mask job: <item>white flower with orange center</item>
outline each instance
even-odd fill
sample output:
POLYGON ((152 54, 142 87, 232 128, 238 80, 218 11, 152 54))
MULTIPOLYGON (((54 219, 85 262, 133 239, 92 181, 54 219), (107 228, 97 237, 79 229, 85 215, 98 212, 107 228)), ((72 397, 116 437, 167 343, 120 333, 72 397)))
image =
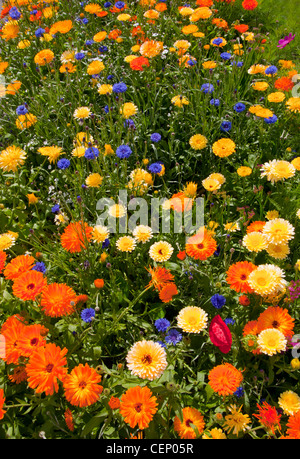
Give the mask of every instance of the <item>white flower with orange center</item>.
POLYGON ((135 343, 131 348, 128 353, 126 357, 127 364, 129 369, 133 375, 138 376, 143 379, 153 380, 159 378, 167 367, 168 363, 167 364, 166 351, 160 344, 153 341, 142 340, 135 343))

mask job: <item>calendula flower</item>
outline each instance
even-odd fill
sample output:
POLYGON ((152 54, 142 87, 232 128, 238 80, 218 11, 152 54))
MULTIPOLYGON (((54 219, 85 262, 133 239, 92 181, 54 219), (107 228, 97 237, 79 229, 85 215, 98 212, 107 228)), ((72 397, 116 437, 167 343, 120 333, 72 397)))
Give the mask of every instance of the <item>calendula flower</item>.
POLYGON ((151 40, 147 40, 141 45, 140 50, 139 50, 141 55, 148 58, 152 58, 158 55, 162 52, 163 48, 163 43, 160 41, 151 40))
POLYGON ((160 377, 163 373, 167 367, 166 351, 160 344, 150 340, 143 340, 135 343, 131 348, 128 353, 126 357, 127 365, 132 374, 138 376, 142 379, 147 379, 151 381, 160 377))
POLYGON ((87 107, 78 107, 74 112, 74 118, 78 120, 85 119, 89 118, 91 114, 91 110, 87 107))
POLYGON ((287 243, 294 238, 295 230, 293 226, 287 220, 280 218, 275 218, 268 221, 264 226, 262 233, 267 239, 269 243, 278 244, 287 243))
POLYGON ((244 166, 242 166, 237 169, 237 172, 240 177, 244 177, 248 176, 252 174, 252 169, 250 167, 244 166))
POLYGON ((230 414, 226 415, 224 421, 224 428, 227 432, 228 433, 233 433, 233 435, 237 435, 241 432, 244 432, 251 427, 249 425, 251 421, 247 414, 241 414, 242 404, 238 409, 236 405, 230 405, 228 408, 230 414))
POLYGON ((73 368, 71 372, 63 379, 63 384, 66 400, 75 406, 84 407, 89 406, 95 403, 99 400, 99 397, 103 390, 103 387, 99 384, 101 380, 101 375, 98 374, 96 370, 85 363, 86 365, 80 364, 73 368))
POLYGON ((27 156, 26 152, 21 148, 14 145, 8 147, 0 153, 0 168, 5 172, 16 172, 18 168, 24 164, 27 156))
POLYGON ((256 232, 254 231, 249 233, 244 236, 242 242, 243 246, 247 248, 250 252, 257 252, 255 253, 261 252, 261 251, 266 249, 268 245, 268 242, 266 236, 260 232, 256 232))
POLYGON ((262 312, 258 317, 257 322, 256 329, 258 333, 266 329, 273 328, 278 329, 287 338, 292 338, 294 332, 293 332, 295 320, 292 318, 287 309, 282 308, 278 306, 270 306, 262 312))
POLYGON ((226 362, 226 363, 218 365, 211 370, 209 372, 208 376, 209 384, 214 391, 220 395, 225 396, 233 394, 241 384, 243 377, 242 373, 236 368, 231 364, 226 362))
POLYGON ((53 283, 47 285, 43 290, 41 296, 40 307, 44 312, 46 316, 56 317, 60 317, 72 314, 75 310, 76 298, 76 294, 74 290, 70 287, 64 283, 53 283))
POLYGON ((130 236, 122 236, 124 237, 121 237, 117 240, 116 245, 117 249, 122 252, 131 252, 135 249, 136 245, 136 239, 130 236))
POLYGON ((194 306, 187 306, 179 311, 177 318, 177 323, 179 328, 181 328, 184 332, 191 333, 200 333, 203 329, 207 328, 208 320, 208 316, 206 312, 202 309, 198 307, 194 306))
POLYGON ((264 400, 261 407, 258 403, 257 406, 259 413, 257 414, 253 414, 253 416, 257 418, 262 426, 264 426, 266 430, 274 435, 276 430, 281 428, 280 423, 281 415, 277 412, 276 408, 272 406, 264 400))
POLYGON ((269 328, 262 331, 258 334, 257 343, 260 351, 264 354, 271 356, 286 350, 287 341, 283 333, 277 329, 273 328, 269 328))
POLYGON ((293 164, 287 161, 279 160, 273 160, 263 164, 261 168, 261 176, 266 177, 269 182, 270 180, 272 184, 280 180, 284 180, 293 177, 295 174, 295 168, 293 164))
POLYGON ((88 187, 98 188, 102 183, 103 179, 103 177, 98 173, 92 173, 86 178, 85 182, 88 187))
POLYGON ((124 118, 127 119, 136 114, 138 110, 137 106, 134 104, 130 102, 123 104, 120 109, 120 114, 123 115, 124 118))
POLYGON ((291 390, 288 390, 281 393, 278 400, 278 404, 282 410, 283 410, 286 415, 292 416, 299 412, 300 410, 300 398, 298 394, 291 390))
POLYGON ((157 398, 153 395, 150 389, 146 386, 143 387, 139 386, 129 388, 121 397, 120 404, 120 409, 119 411, 122 416, 127 424, 132 428, 138 427, 139 429, 143 430, 147 428, 158 408, 157 398))
POLYGON ((150 255, 151 259, 157 262, 163 262, 169 260, 173 253, 174 249, 171 244, 166 241, 158 241, 160 242, 156 242, 150 246, 149 253, 149 257, 150 255))
POLYGON ((182 418, 183 416, 182 422, 177 415, 175 416, 174 423, 174 431, 178 434, 181 439, 195 439, 203 433, 205 425, 204 418, 200 411, 195 408, 191 407, 186 407, 182 409, 182 418), (193 429, 195 425, 196 429, 193 429))
POLYGON ((101 73, 104 70, 105 66, 102 61, 96 59, 90 63, 87 69, 87 73, 90 75, 97 75, 101 73))
POLYGON ((139 225, 135 227, 132 234, 134 234, 133 235, 137 241, 143 243, 143 244, 147 242, 153 237, 153 233, 151 227, 150 227, 146 225, 139 225))
POLYGON ((264 296, 271 295, 283 290, 286 286, 286 282, 284 278, 285 274, 279 267, 271 264, 267 264, 263 265, 260 265, 253 271, 249 274, 248 279, 248 283, 255 293, 264 296))
POLYGON ((37 65, 42 66, 49 64, 54 58, 54 54, 52 50, 48 49, 43 49, 43 50, 37 53, 34 58, 34 61, 37 65))
POLYGON ((38 295, 40 295, 43 290, 47 284, 47 279, 42 275, 44 274, 35 270, 30 270, 32 271, 27 271, 22 274, 15 279, 12 288, 14 296, 23 300, 24 301, 35 300, 38 295))
POLYGON ((234 153, 235 151, 236 146, 234 142, 230 139, 224 138, 215 142, 212 147, 212 150, 215 155, 219 157, 227 157, 234 153))

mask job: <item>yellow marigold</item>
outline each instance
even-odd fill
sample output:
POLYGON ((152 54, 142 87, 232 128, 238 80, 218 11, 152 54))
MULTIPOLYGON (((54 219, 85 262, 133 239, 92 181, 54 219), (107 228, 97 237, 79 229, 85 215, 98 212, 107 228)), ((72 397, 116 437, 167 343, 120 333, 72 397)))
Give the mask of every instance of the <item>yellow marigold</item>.
POLYGON ((30 127, 36 123, 37 121, 37 117, 34 115, 30 113, 26 113, 25 115, 19 115, 17 119, 16 120, 16 125, 19 130, 23 130, 30 127))
POLYGON ((38 150, 39 154, 40 152, 42 156, 47 156, 50 163, 52 163, 56 162, 56 161, 60 155, 64 153, 61 147, 55 146, 47 146, 45 147, 40 147, 38 150))
POLYGON ((212 147, 212 150, 215 155, 219 157, 227 157, 234 153, 235 151, 236 146, 234 142, 230 139, 226 138, 222 138, 214 143, 212 147))
POLYGON ((50 63, 54 58, 54 52, 49 49, 44 49, 36 54, 34 58, 34 61, 37 65, 42 66, 43 66, 50 63))
POLYGON ((88 75, 97 75, 99 74, 104 70, 105 66, 102 61, 98 60, 95 60, 91 62, 88 67, 87 70, 88 75))
POLYGON ((62 20, 64 21, 59 21, 53 24, 50 28, 49 32, 51 35, 55 35, 57 33, 65 34, 69 32, 72 29, 73 25, 72 21, 70 20, 62 20))
POLYGON ((91 110, 87 107, 78 107, 74 112, 74 118, 80 120, 80 119, 84 119, 88 118, 91 114, 91 110))
POLYGON ((267 82, 258 82, 260 81, 253 83, 252 86, 253 89, 259 91, 264 91, 268 89, 269 85, 267 82))
POLYGON ((174 105, 178 107, 182 107, 184 105, 188 105, 189 103, 188 99, 185 97, 181 95, 177 95, 172 98, 171 101, 174 105))
POLYGON ((20 29, 18 23, 18 21, 13 20, 9 20, 8 22, 3 25, 1 32, 1 38, 7 41, 11 39, 13 39, 17 37, 19 33, 20 29))
POLYGON ((287 390, 280 394, 278 401, 278 404, 285 414, 289 416, 296 414, 300 409, 300 396, 291 390, 287 390))
POLYGON ((27 156, 26 152, 19 147, 12 145, 13 146, 9 146, 4 150, 0 153, 0 168, 5 172, 16 172, 17 168, 23 165, 25 161, 27 156))
POLYGON ((252 169, 250 167, 244 166, 242 166, 237 169, 237 172, 240 177, 244 177, 248 176, 252 174, 252 169))
POLYGON ((99 32, 93 36, 93 40, 98 43, 102 41, 106 38, 107 34, 107 32, 105 31, 101 31, 99 32))
POLYGON ((121 108, 120 109, 120 114, 122 114, 123 115, 125 119, 127 119, 136 114, 138 110, 138 109, 135 104, 131 103, 132 102, 128 102, 124 104, 123 104, 121 108))
POLYGON ((195 33, 198 31, 198 26, 197 26, 194 24, 189 24, 191 25, 187 25, 182 28, 181 31, 183 34, 187 35, 195 33))
POLYGON ((299 156, 295 158, 291 161, 291 163, 294 167, 296 170, 300 171, 300 156, 299 156))
POLYGON ((140 54, 144 56, 145 57, 152 58, 160 54, 163 49, 163 43, 160 41, 151 40, 147 40, 141 45, 140 50, 140 54))
POLYGON ((150 9, 146 11, 143 16, 148 19, 156 19, 158 18, 160 14, 157 10, 153 9, 150 9))
POLYGON ((182 329, 185 333, 200 333, 203 329, 207 328, 208 322, 208 316, 206 312, 202 309, 198 307, 194 306, 187 306, 179 311, 179 313, 177 317, 177 321, 178 327, 182 329))
POLYGON ((98 173, 92 173, 87 177, 85 182, 88 187, 98 188, 101 184, 103 180, 103 177, 98 173))
POLYGON ((262 331, 258 334, 257 342, 259 350, 264 354, 271 356, 279 353, 286 350, 287 340, 282 332, 275 328, 269 328, 262 331))
POLYGON ((110 234, 109 230, 106 226, 100 225, 96 225, 93 229, 92 235, 92 239, 93 241, 98 243, 102 243, 107 239, 109 238, 109 234, 110 234))
POLYGON ((200 134, 196 134, 189 139, 189 143, 192 149, 196 150, 200 150, 205 148, 207 145, 207 139, 204 135, 200 134))
POLYGON ((206 61, 202 63, 203 68, 206 69, 214 69, 217 65, 218 64, 214 61, 206 61))
POLYGON ((292 97, 287 100, 286 105, 291 112, 296 113, 300 113, 300 97, 292 97))
POLYGON ((116 245, 117 249, 122 252, 131 252, 135 249, 136 245, 136 241, 133 237, 129 236, 125 236, 121 237, 117 240, 116 245))
POLYGON ((195 10, 189 17, 191 23, 192 22, 196 22, 200 20, 201 19, 207 19, 211 17, 212 13, 212 11, 207 7, 201 7, 196 9, 195 10))
POLYGON ((253 231, 245 235, 242 241, 242 245, 247 248, 250 252, 255 252, 257 253, 261 251, 266 249, 268 245, 267 239, 261 232, 253 231))
POLYGON ((18 43, 17 48, 19 49, 23 49, 28 48, 31 44, 30 40, 26 39, 28 40, 22 40, 18 43))
POLYGON ((205 179, 202 182, 203 187, 208 191, 212 191, 211 192, 218 190, 221 186, 221 185, 216 179, 210 178, 209 177, 205 179))
POLYGON ((282 102, 285 98, 285 94, 282 92, 279 91, 271 93, 267 96, 267 98, 269 102, 278 103, 282 102))
POLYGON ((102 11, 102 7, 98 4, 94 3, 89 3, 91 4, 86 5, 84 9, 84 10, 90 14, 96 14, 102 11))

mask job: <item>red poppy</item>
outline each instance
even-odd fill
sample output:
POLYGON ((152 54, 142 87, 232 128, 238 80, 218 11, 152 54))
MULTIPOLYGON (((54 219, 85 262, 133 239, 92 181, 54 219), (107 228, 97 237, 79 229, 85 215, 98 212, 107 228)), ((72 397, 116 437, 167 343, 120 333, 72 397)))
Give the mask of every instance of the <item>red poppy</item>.
POLYGON ((211 340, 213 344, 219 348, 222 353, 227 353, 230 351, 232 343, 232 338, 230 330, 219 314, 212 319, 209 329, 209 335, 211 340))

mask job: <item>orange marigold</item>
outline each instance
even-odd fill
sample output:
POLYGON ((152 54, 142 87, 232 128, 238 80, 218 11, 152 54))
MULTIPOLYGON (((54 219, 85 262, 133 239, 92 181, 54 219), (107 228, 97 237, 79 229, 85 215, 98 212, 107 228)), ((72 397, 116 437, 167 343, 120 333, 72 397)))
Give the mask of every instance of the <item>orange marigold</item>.
POLYGON ((150 422, 153 418, 153 416, 157 411, 157 398, 153 396, 151 390, 146 386, 144 387, 136 386, 128 389, 121 397, 120 409, 120 413, 123 417, 125 422, 133 429, 136 425, 142 430, 148 427, 150 422))
POLYGON ((238 262, 230 266, 226 273, 227 275, 226 282, 231 286, 229 287, 237 292, 247 293, 251 293, 253 291, 248 283, 248 278, 250 274, 257 267, 253 263, 245 261, 241 262, 238 262))
POLYGON ((98 383, 101 381, 101 377, 94 368, 90 367, 87 363, 85 365, 81 364, 73 368, 70 374, 68 374, 64 380, 63 384, 65 392, 65 397, 72 405, 82 407, 89 406, 95 403, 98 399, 104 388, 98 383))
POLYGON ((75 291, 70 287, 63 283, 52 283, 45 287, 42 293, 40 305, 46 316, 59 317, 71 314, 74 312, 74 308, 77 299, 75 291))
POLYGON ((113 410, 115 409, 119 409, 120 407, 120 401, 118 397, 116 397, 112 396, 109 401, 108 403, 109 407, 113 410))
POLYGON ((291 338, 294 334, 293 332, 295 319, 292 318, 288 312, 288 310, 278 306, 272 307, 274 306, 270 306, 260 314, 257 320, 257 325, 258 333, 268 328, 275 328, 282 332, 285 337, 291 338))
POLYGON ((212 256, 217 249, 217 244, 216 240, 209 235, 205 230, 204 234, 198 233, 188 239, 185 247, 187 255, 195 259, 205 260, 212 256))
POLYGON ((15 279, 25 272, 31 270, 35 262, 35 258, 29 255, 19 255, 12 260, 7 264, 5 269, 3 273, 5 278, 10 280, 15 279))
POLYGON ((65 411, 64 415, 65 421, 67 426, 70 431, 74 431, 74 427, 73 416, 71 410, 69 408, 65 411))
POLYGON ((47 284, 47 279, 43 275, 43 273, 33 270, 32 271, 28 271, 22 274, 16 278, 13 284, 12 289, 14 295, 19 298, 25 301, 30 300, 35 300, 41 293, 47 284))
POLYGON ((289 92, 294 86, 294 84, 293 82, 290 78, 286 77, 282 77, 276 80, 274 85, 276 89, 289 92))
POLYGON ((174 428, 175 432, 179 435, 181 439, 193 439, 197 438, 197 434, 193 427, 194 425, 198 431, 198 436, 203 433, 205 424, 203 416, 197 409, 190 407, 185 407, 182 411, 183 420, 181 422, 178 416, 175 417, 174 422, 174 428))
POLYGON ((162 288, 159 293, 159 298, 160 298, 162 302, 167 303, 169 302, 174 298, 172 297, 178 294, 178 290, 176 285, 173 283, 169 283, 162 288))
POLYGON ((208 375, 209 383, 210 387, 217 393, 223 396, 232 395, 238 388, 243 380, 243 376, 241 372, 230 363, 226 362, 226 363, 218 365, 211 370, 208 375))
POLYGON ((6 412, 7 411, 3 409, 4 404, 5 400, 4 393, 4 391, 1 387, 0 392, 0 420, 3 419, 4 415, 6 412))
POLYGON ((0 275, 5 266, 6 260, 7 255, 6 252, 2 251, 0 251, 0 275))
POLYGON ((78 253, 82 251, 82 249, 86 249, 87 243, 91 240, 93 228, 89 226, 84 222, 71 222, 65 229, 61 237, 61 241, 62 247, 66 250, 71 253, 78 253))

